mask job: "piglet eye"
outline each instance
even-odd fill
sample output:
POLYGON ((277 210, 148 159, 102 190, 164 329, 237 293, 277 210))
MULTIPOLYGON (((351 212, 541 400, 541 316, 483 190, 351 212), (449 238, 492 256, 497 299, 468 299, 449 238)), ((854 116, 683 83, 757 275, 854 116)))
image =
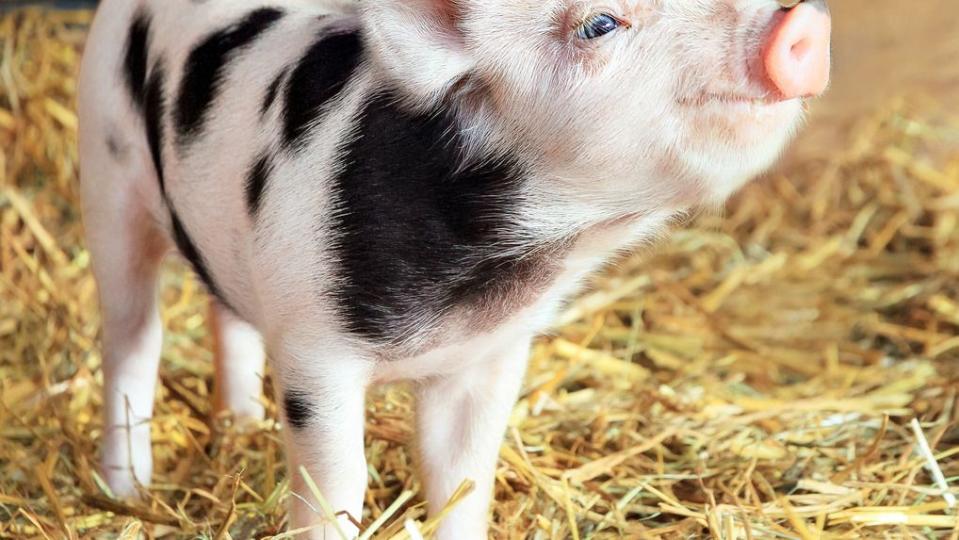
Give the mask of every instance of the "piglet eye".
POLYGON ((591 17, 582 24, 577 31, 577 36, 582 39, 589 40, 595 39, 610 33, 622 26, 618 19, 608 14, 599 14, 591 17))

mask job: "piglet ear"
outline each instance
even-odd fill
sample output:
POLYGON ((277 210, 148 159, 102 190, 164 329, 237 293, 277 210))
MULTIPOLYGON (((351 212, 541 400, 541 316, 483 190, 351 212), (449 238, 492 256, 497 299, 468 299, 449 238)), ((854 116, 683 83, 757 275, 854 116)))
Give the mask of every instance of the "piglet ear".
POLYGON ((466 47, 466 40, 461 27, 464 11, 458 0, 368 0, 363 3, 364 25, 374 61, 387 72, 401 88, 411 93, 413 97, 426 100, 441 96, 472 69, 474 62, 466 47))

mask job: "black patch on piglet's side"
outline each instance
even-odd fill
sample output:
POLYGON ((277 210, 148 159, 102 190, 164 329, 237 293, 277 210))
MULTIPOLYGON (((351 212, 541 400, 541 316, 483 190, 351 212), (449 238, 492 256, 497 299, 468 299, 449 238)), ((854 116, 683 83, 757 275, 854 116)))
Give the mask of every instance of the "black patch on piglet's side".
POLYGON ((250 216, 253 221, 257 219, 262 202, 263 196, 269 180, 269 176, 273 168, 272 156, 268 153, 264 153, 253 165, 248 173, 245 188, 247 207, 250 216))
POLYGON ((249 46, 261 35, 277 23, 283 17, 284 11, 273 8, 261 8, 250 13, 241 21, 212 34, 191 51, 184 68, 184 75, 180 86, 176 109, 176 124, 180 144, 186 144, 201 131, 204 120, 222 85, 226 69, 239 51, 249 46))
POLYGON ((314 408, 309 399, 308 393, 292 390, 285 393, 283 400, 283 406, 287 422, 293 429, 302 430, 307 428, 315 414, 314 408))
POLYGON ((331 100, 341 93, 361 61, 363 46, 359 34, 355 32, 324 33, 307 51, 290 74, 286 89, 283 113, 284 131, 284 144, 289 148, 296 148, 302 143, 310 128, 314 126, 331 100))
POLYGON ((337 236, 333 248, 339 274, 335 291, 345 325, 355 334, 378 343, 397 344, 423 329, 421 321, 435 321, 453 308, 488 301, 521 273, 528 273, 522 257, 506 255, 507 231, 517 229, 511 218, 516 215, 525 174, 511 159, 491 159, 464 165, 460 150, 462 142, 449 111, 439 110, 415 113, 403 109, 395 95, 385 94, 371 98, 360 113, 356 137, 343 146, 339 160, 342 169, 332 185, 336 207, 331 228, 337 236))
POLYGON ((123 69, 123 78, 132 101, 138 111, 142 111, 144 105, 148 59, 148 50, 151 24, 149 16, 141 10, 135 16, 129 30, 125 46, 123 69))

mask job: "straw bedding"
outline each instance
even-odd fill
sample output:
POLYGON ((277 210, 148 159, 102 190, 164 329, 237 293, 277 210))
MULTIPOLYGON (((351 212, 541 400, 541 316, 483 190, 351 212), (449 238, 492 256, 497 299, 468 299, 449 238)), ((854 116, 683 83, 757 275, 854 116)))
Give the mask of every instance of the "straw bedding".
MULTIPOLYGON (((493 537, 549 539, 626 538, 798 539, 839 538, 959 538, 959 519, 925 463, 937 462, 947 483, 959 478, 959 432, 956 405, 959 357, 959 124, 927 102, 896 102, 862 121, 833 154, 794 167, 746 189, 721 216, 701 216, 656 246, 618 262, 565 311, 554 335, 537 342, 529 376, 500 456, 493 519, 493 537), (924 459, 910 421, 916 418, 932 451, 924 459)), ((22 11, 0 18, 0 538, 264 538, 283 534, 288 489, 278 426, 273 420, 243 431, 211 413, 210 339, 204 326, 205 296, 180 262, 170 262, 163 289, 167 337, 154 430, 156 481, 144 503, 112 501, 95 471, 101 405, 96 294, 82 240, 78 201, 75 99, 78 53, 90 13, 22 11)), ((405 443, 411 438, 410 395, 400 386, 370 396, 367 440, 371 485, 363 522, 372 538, 410 538, 430 531, 405 443)))

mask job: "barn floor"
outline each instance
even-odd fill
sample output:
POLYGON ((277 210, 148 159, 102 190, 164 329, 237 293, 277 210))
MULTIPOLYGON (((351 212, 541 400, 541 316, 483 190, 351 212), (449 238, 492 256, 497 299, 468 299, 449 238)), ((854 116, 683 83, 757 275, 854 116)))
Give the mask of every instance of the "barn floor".
MULTIPOLYGON (((670 538, 752 539, 959 538, 959 520, 916 450, 920 436, 909 423, 916 418, 946 481, 959 487, 959 119, 942 111, 941 100, 916 95, 858 113, 827 154, 811 150, 737 197, 722 216, 701 215, 662 243, 617 263, 565 312, 554 334, 538 342, 524 393, 501 452, 492 537, 507 539, 670 538)), ((283 538, 285 499, 289 497, 277 425, 272 420, 241 432, 210 412, 210 340, 204 326, 206 298, 178 262, 171 262, 163 293, 168 331, 154 432, 156 480, 144 503, 112 501, 95 472, 101 406, 96 297, 77 213, 75 72, 88 14, 30 11, 0 18, 0 538, 283 538)), ((371 474, 365 526, 386 518, 367 538, 409 538, 407 519, 427 535, 434 524, 426 519, 405 443, 411 437, 410 396, 400 387, 378 392, 370 398, 367 443, 371 474)))

